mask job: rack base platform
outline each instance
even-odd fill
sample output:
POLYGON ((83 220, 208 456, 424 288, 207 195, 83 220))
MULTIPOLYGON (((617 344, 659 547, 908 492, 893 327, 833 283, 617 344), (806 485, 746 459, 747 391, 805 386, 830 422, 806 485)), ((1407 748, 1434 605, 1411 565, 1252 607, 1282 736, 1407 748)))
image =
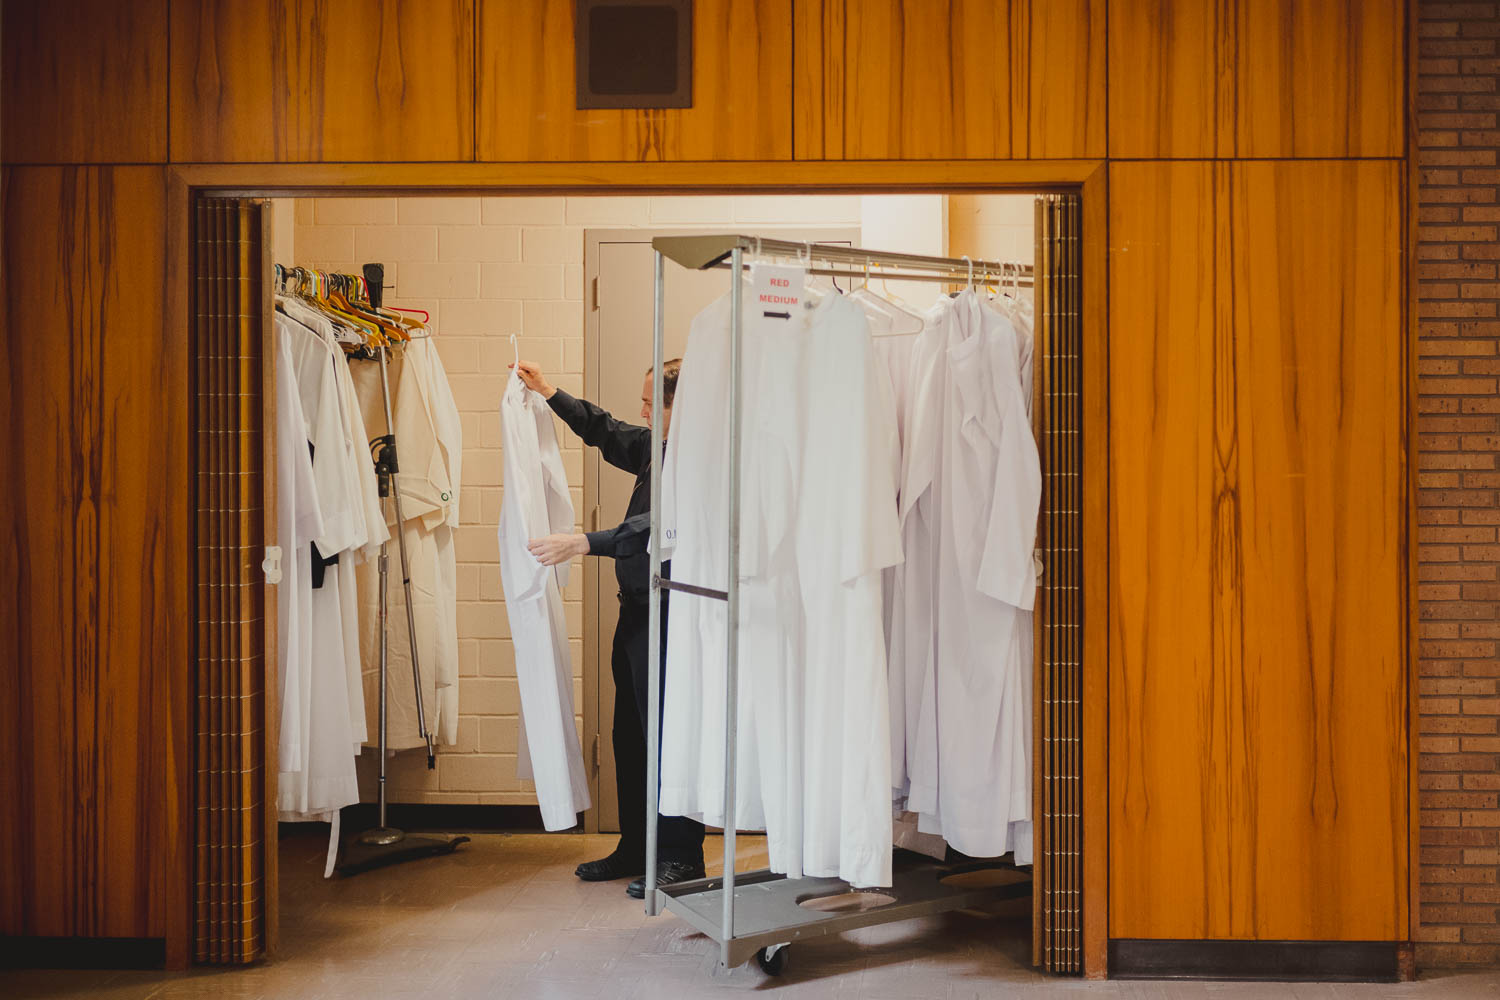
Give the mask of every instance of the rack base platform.
POLYGON ((789 878, 766 870, 736 874, 734 890, 735 933, 727 943, 722 939, 723 883, 720 877, 681 883, 659 889, 665 907, 721 946, 721 966, 737 967, 763 950, 825 935, 1030 896, 1032 881, 1023 871, 990 862, 943 863, 897 859, 890 888, 861 891, 894 897, 888 904, 844 910, 821 910, 801 905, 807 901, 859 891, 838 878, 789 878), (994 884, 976 884, 969 879, 986 872, 1013 873, 1018 879, 994 884))

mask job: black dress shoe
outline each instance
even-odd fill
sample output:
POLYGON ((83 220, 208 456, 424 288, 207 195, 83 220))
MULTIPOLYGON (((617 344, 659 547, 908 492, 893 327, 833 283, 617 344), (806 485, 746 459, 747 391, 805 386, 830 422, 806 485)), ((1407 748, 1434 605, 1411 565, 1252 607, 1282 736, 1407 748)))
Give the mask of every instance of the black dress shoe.
MULTIPOLYGON (((659 864, 657 874, 657 888, 687 881, 706 878, 703 862, 694 863, 680 862, 664 862, 659 864)), ((637 899, 644 899, 646 883, 644 874, 627 885, 627 895, 637 899)))
POLYGON ((644 875, 644 859, 633 860, 627 855, 623 855, 618 851, 605 858, 580 864, 575 871, 576 876, 582 880, 590 882, 608 881, 644 875))

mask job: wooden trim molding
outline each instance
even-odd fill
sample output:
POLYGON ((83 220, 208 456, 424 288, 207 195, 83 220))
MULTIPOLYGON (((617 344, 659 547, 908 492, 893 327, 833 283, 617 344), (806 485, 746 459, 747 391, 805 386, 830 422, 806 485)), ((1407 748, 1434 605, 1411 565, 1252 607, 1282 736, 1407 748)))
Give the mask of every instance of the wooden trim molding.
POLYGON ((432 194, 533 193, 592 190, 596 193, 684 193, 731 189, 745 192, 798 190, 813 191, 900 190, 904 193, 1013 190, 1034 193, 1076 189, 1102 166, 1103 160, 993 161, 928 161, 794 162, 790 161, 601 163, 199 164, 173 166, 171 170, 190 188, 211 190, 219 196, 356 196, 379 192, 409 195, 432 194))
POLYGON ((1108 973, 1107 933, 1109 909, 1109 642, 1110 630, 1108 582, 1110 578, 1109 519, 1110 476, 1109 457, 1109 215, 1108 168, 1101 164, 1082 183, 1083 304, 1083 539, 1089 562, 1084 571, 1083 716, 1082 818, 1083 828, 1083 969, 1086 979, 1104 979, 1108 973))
MULTIPOLYGON (((321 164, 187 165, 170 168, 169 324, 184 332, 189 321, 188 221, 194 196, 360 196, 401 194, 680 193, 709 191, 978 192, 1082 192, 1083 205, 1084 276, 1083 323, 1085 408, 1084 415, 1084 537, 1087 550, 1096 554, 1086 580, 1085 608, 1083 756, 1084 760, 1084 966, 1087 976, 1100 979, 1106 974, 1108 773, 1107 769, 1108 617, 1107 569, 1108 547, 1108 304, 1107 171, 1103 160, 961 161, 823 163, 399 164, 321 164)), ((168 949, 184 954, 188 931, 185 889, 192 877, 181 864, 180 925, 168 949)), ((183 697, 173 713, 187 726, 189 705, 183 697)))

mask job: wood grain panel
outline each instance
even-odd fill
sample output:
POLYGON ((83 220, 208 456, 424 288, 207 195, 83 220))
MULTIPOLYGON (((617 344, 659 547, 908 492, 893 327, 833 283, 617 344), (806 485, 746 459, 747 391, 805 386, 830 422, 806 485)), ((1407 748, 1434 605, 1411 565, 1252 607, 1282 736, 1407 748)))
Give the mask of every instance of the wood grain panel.
POLYGON ((1324 0, 1308 3, 1241 2, 1231 3, 1225 27, 1236 48, 1233 118, 1221 126, 1221 146, 1232 138, 1234 156, 1245 157, 1401 157, 1404 153, 1406 24, 1404 0, 1324 0))
POLYGON ((1407 757, 1404 601, 1400 164, 1393 162, 1281 161, 1272 163, 1118 164, 1112 167, 1111 265, 1111 937, 1245 939, 1400 941, 1407 916, 1407 757))
POLYGON ((797 43, 794 47, 794 157, 799 160, 841 160, 844 156, 845 65, 844 50, 846 0, 793 0, 795 36, 797 43))
POLYGON ((7 644, 3 727, 12 761, 0 783, 1 883, 18 890, 5 892, 0 933, 55 936, 162 937, 168 928, 166 864, 181 830, 169 827, 179 766, 168 738, 167 675, 186 665, 187 639, 182 600, 186 565, 185 358, 173 356, 162 336, 165 278, 165 171, 159 168, 12 168, 4 172, 6 379, 1 383, 7 431, 0 437, 0 461, 16 472, 0 560, 0 624, 7 644))
POLYGON ((120 3, 109 0, 6 0, 0 7, 0 27, 3 106, 0 110, 0 145, 6 163, 165 162, 167 155, 167 0, 120 3))
POLYGON ((478 158, 487 161, 788 160, 792 154, 792 112, 793 42, 792 0, 696 0, 694 12, 693 107, 684 109, 577 109, 573 37, 575 13, 574 0, 479 0, 478 54, 478 158))
POLYGON ((1214 625, 1223 588, 1217 564, 1216 525, 1234 499, 1233 458, 1216 434, 1216 413, 1227 404, 1215 372, 1214 243, 1215 170, 1207 164, 1118 164, 1110 170, 1110 678, 1110 937, 1217 937, 1227 930, 1228 902, 1221 897, 1230 873, 1227 806, 1229 685, 1216 653, 1214 625))
POLYGON ((1203 158, 1217 156, 1221 74, 1217 62, 1220 0, 1109 0, 1108 66, 1109 155, 1113 157, 1203 158))
MULTIPOLYGON (((824 75, 820 96, 842 94, 844 135, 822 143, 823 156, 842 154, 850 159, 909 159, 1103 156, 1105 143, 1104 0, 941 0, 848 2, 844 0, 810 0, 821 9, 842 8, 841 15, 824 14, 822 43, 824 75), (843 25, 842 46, 836 29, 843 25)), ((814 155, 819 144, 812 138, 798 149, 814 155)), ((825 113, 825 132, 837 126, 825 113)))
POLYGON ((843 47, 845 123, 844 152, 849 159, 1007 158, 1012 154, 1029 83, 1025 4, 990 0, 933 0, 909 4, 896 0, 870 0, 846 6, 846 30, 843 47))
POLYGON ((1238 454, 1243 473, 1241 534, 1244 647, 1232 718, 1233 935, 1262 938, 1400 941, 1406 931, 1406 725, 1403 609, 1402 310, 1401 171, 1396 162, 1235 164, 1231 202, 1238 454))
POLYGON ((1404 148, 1405 5, 1401 0, 1334 0, 1306 3, 1280 3, 1267 0, 1109 0, 1109 154, 1120 158, 1283 157, 1400 157, 1404 148))
POLYGON ((1030 80, 1025 147, 1014 154, 1035 158, 1103 158, 1106 154, 1106 0, 1031 0, 1028 60, 1030 80))
POLYGON ((372 162, 468 160, 474 156, 474 0, 208 0, 171 5, 171 148, 174 161, 368 161, 372 162))

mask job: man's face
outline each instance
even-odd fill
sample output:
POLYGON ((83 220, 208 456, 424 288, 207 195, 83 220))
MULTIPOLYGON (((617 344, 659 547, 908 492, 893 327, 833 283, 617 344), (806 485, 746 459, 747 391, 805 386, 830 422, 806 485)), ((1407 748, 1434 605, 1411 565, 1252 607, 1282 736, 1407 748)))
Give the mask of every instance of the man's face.
MULTIPOLYGON (((652 404, 653 376, 649 372, 644 379, 642 393, 642 407, 640 416, 643 423, 649 426, 651 420, 652 404)), ((671 419, 671 407, 666 405, 663 409, 663 431, 664 435, 669 431, 671 419)))

